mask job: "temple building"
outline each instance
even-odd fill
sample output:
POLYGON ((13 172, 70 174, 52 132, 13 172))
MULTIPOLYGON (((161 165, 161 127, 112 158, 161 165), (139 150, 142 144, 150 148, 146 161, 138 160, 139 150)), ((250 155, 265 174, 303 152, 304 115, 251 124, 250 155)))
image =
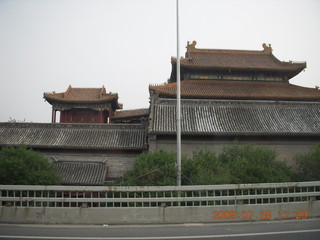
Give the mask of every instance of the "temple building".
MULTIPOLYGON (((233 50, 209 49, 196 49, 196 40, 191 44, 188 42, 185 58, 182 58, 180 62, 181 66, 180 75, 181 73, 181 80, 220 80, 221 82, 232 81, 253 81, 257 82, 261 81, 286 82, 306 68, 306 63, 283 62, 277 59, 272 53, 271 45, 263 44, 263 51, 233 50)), ((176 59, 172 57, 172 70, 169 82, 171 83, 176 81, 176 59)))
MULTIPOLYGON (((206 149, 218 152, 225 146, 235 144, 253 144, 257 146, 267 146, 277 151, 279 160, 284 160, 289 164, 294 155, 308 151, 316 144, 320 144, 320 90, 316 88, 307 88, 291 84, 290 80, 306 68, 306 62, 282 62, 273 55, 271 45, 262 44, 263 49, 259 51, 208 49, 197 49, 195 41, 187 44, 186 56, 180 59, 181 97, 181 116, 182 154, 191 154, 196 150, 206 149)), ((125 172, 132 169, 137 155, 145 151, 151 151, 162 149, 169 151, 176 151, 176 105, 176 91, 177 87, 176 72, 177 59, 171 58, 172 71, 168 83, 149 86, 150 100, 150 107, 145 109, 122 110, 122 105, 118 103, 118 95, 106 91, 105 87, 99 88, 74 88, 69 86, 65 93, 45 93, 44 98, 52 107, 52 123, 0 123, 0 147, 7 146, 27 145, 45 156, 56 164, 59 174, 63 180, 62 184, 73 185, 103 185, 107 181, 121 178, 125 172), (56 111, 60 111, 60 123, 56 123, 56 111)))
MULTIPOLYGON (((223 146, 233 144, 252 144, 273 147, 279 154, 279 159, 291 159, 295 154, 307 151, 315 144, 320 142, 320 90, 292 85, 288 81, 306 68, 306 62, 284 62, 277 59, 272 53, 271 45, 263 44, 263 51, 257 51, 208 49, 197 49, 195 40, 192 44, 188 43, 185 57, 180 59, 181 87, 181 115, 182 153, 189 154, 196 150, 204 148, 215 151, 220 151, 223 146)), ((151 100, 148 133, 149 150, 164 149, 175 152, 176 132, 176 58, 171 58, 172 70, 170 78, 167 83, 159 85, 150 85, 149 90, 151 100)))
POLYGON ((111 93, 107 93, 105 87, 99 88, 72 88, 70 84, 67 91, 62 93, 44 93, 44 97, 46 101, 52 105, 52 123, 56 123, 56 112, 60 110, 60 123, 108 123, 112 117, 113 113, 118 109, 122 109, 122 105, 118 103, 118 94, 111 93))

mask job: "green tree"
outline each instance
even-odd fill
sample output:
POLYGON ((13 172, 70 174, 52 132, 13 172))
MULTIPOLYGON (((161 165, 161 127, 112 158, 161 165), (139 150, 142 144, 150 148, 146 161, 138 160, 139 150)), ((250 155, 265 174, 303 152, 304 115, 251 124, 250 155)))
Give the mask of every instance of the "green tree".
POLYGON ((229 170, 218 158, 215 153, 207 150, 194 151, 192 158, 185 158, 182 165, 182 171, 185 177, 183 183, 183 184, 187 185, 189 184, 200 185, 223 184, 231 182, 232 176, 229 170))
MULTIPOLYGON (((182 156, 182 185, 198 185, 252 183, 285 182, 290 181, 292 176, 292 170, 284 163, 276 160, 276 151, 262 147, 255 147, 250 145, 242 146, 234 145, 236 146, 225 146, 220 154, 205 150, 195 151, 191 157, 182 156)), ((159 186, 168 185, 176 185, 176 171, 175 167, 176 159, 176 154, 167 152, 162 149, 157 151, 148 153, 148 152, 143 153, 137 157, 133 170, 127 173, 124 178, 124 185, 138 185, 142 186, 153 185, 159 186)))
POLYGON ((133 170, 128 172, 124 177, 124 185, 150 186, 154 186, 156 185, 160 186, 171 185, 176 185, 176 172, 175 168, 176 156, 174 153, 163 151, 165 150, 159 150, 152 152, 145 152, 139 155, 136 159, 133 170))
POLYGON ((250 145, 240 146, 236 145, 234 146, 227 146, 223 148, 223 150, 219 156, 219 161, 229 170, 231 174, 230 183, 254 183, 285 182, 290 181, 292 176, 292 172, 290 168, 284 163, 276 160, 277 153, 273 150, 265 147, 255 147, 250 145))
POLYGON ((0 184, 5 185, 53 185, 59 183, 59 177, 56 175, 54 167, 46 158, 40 155, 31 149, 29 149, 25 146, 22 145, 17 147, 5 147, 1 150, 0 159, 0 184))
POLYGON ((296 155, 294 159, 297 166, 297 170, 294 179, 296 181, 319 181, 320 179, 320 144, 317 144, 319 145, 314 146, 310 152, 304 153, 296 155))

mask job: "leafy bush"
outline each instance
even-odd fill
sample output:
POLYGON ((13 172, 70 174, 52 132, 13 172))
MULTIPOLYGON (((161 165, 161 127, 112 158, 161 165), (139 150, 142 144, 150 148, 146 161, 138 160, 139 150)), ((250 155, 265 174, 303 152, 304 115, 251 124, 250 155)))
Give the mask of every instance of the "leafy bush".
POLYGON ((156 185, 160 186, 171 185, 176 185, 176 169, 175 171, 176 155, 173 153, 167 152, 163 150, 159 150, 154 152, 145 152, 139 155, 136 160, 134 165, 134 169, 128 172, 124 177, 124 185, 150 186, 156 185))
POLYGON ((13 147, 4 147, 1 152, 0 157, 0 184, 5 185, 51 185, 59 183, 59 179, 55 172, 54 166, 44 157, 33 151, 25 146, 19 146, 15 148, 13 147))
POLYGON ((296 163, 297 167, 297 171, 294 178, 295 181, 319 181, 320 179, 320 144, 319 144, 315 146, 314 146, 312 150, 309 152, 301 154, 296 155, 294 159, 296 163))
MULTIPOLYGON (((276 160, 276 152, 268 148, 248 146, 239 146, 227 146, 223 148, 222 152, 218 155, 207 150, 202 150, 194 152, 192 157, 182 156, 182 185, 208 185, 212 184, 251 183, 285 182, 291 180, 292 172, 290 168, 285 164, 276 160)), ((137 157, 133 170, 129 172, 125 175, 125 185, 176 185, 176 168, 175 170, 176 157, 176 153, 169 153, 163 150, 159 150, 151 153, 145 152, 137 157)))
POLYGON ((250 145, 242 146, 235 145, 237 146, 232 146, 224 147, 223 151, 219 156, 219 161, 226 166, 224 167, 229 170, 231 174, 230 183, 252 183, 285 182, 290 181, 292 174, 291 169, 284 163, 276 160, 276 151, 263 147, 254 147, 250 145))
POLYGON ((226 167, 218 158, 215 153, 207 150, 201 150, 193 153, 192 158, 186 158, 182 165, 182 170, 185 176, 183 183, 187 185, 191 183, 197 185, 203 185, 220 184, 229 183, 232 177, 230 171, 226 167))

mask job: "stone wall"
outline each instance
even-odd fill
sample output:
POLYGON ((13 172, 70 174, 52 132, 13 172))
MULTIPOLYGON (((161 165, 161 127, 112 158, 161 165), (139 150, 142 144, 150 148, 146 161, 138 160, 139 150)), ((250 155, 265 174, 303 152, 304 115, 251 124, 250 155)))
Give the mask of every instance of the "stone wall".
POLYGON ((293 203, 288 203, 256 205, 257 204, 247 205, 219 206, 211 207, 213 206, 175 207, 169 207, 141 208, 85 208, 81 207, 77 208, 30 208, 4 207, 0 206, 0 223, 29 224, 165 224, 198 223, 236 222, 242 222, 282 220, 278 214, 279 210, 285 209, 292 214, 286 219, 296 219, 294 213, 302 209, 309 213, 308 218, 314 218, 319 216, 317 214, 320 210, 320 201, 313 201, 311 205, 309 202, 293 203), (239 217, 242 213, 263 212, 269 211, 273 213, 272 219, 264 220, 259 218, 249 219, 240 218, 232 219, 212 219, 213 215, 212 211, 214 208, 216 212, 236 212, 239 217))

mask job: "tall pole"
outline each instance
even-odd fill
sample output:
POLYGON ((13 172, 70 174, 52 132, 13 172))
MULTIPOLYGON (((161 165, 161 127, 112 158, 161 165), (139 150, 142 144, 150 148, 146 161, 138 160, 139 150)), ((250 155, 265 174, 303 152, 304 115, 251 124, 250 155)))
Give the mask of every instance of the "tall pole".
POLYGON ((181 104, 180 83, 180 60, 179 33, 179 0, 176 0, 176 13, 177 21, 176 19, 177 25, 177 75, 177 80, 176 78, 177 84, 177 105, 176 110, 177 122, 176 120, 177 128, 177 164, 176 162, 177 168, 177 186, 181 186, 181 104))

